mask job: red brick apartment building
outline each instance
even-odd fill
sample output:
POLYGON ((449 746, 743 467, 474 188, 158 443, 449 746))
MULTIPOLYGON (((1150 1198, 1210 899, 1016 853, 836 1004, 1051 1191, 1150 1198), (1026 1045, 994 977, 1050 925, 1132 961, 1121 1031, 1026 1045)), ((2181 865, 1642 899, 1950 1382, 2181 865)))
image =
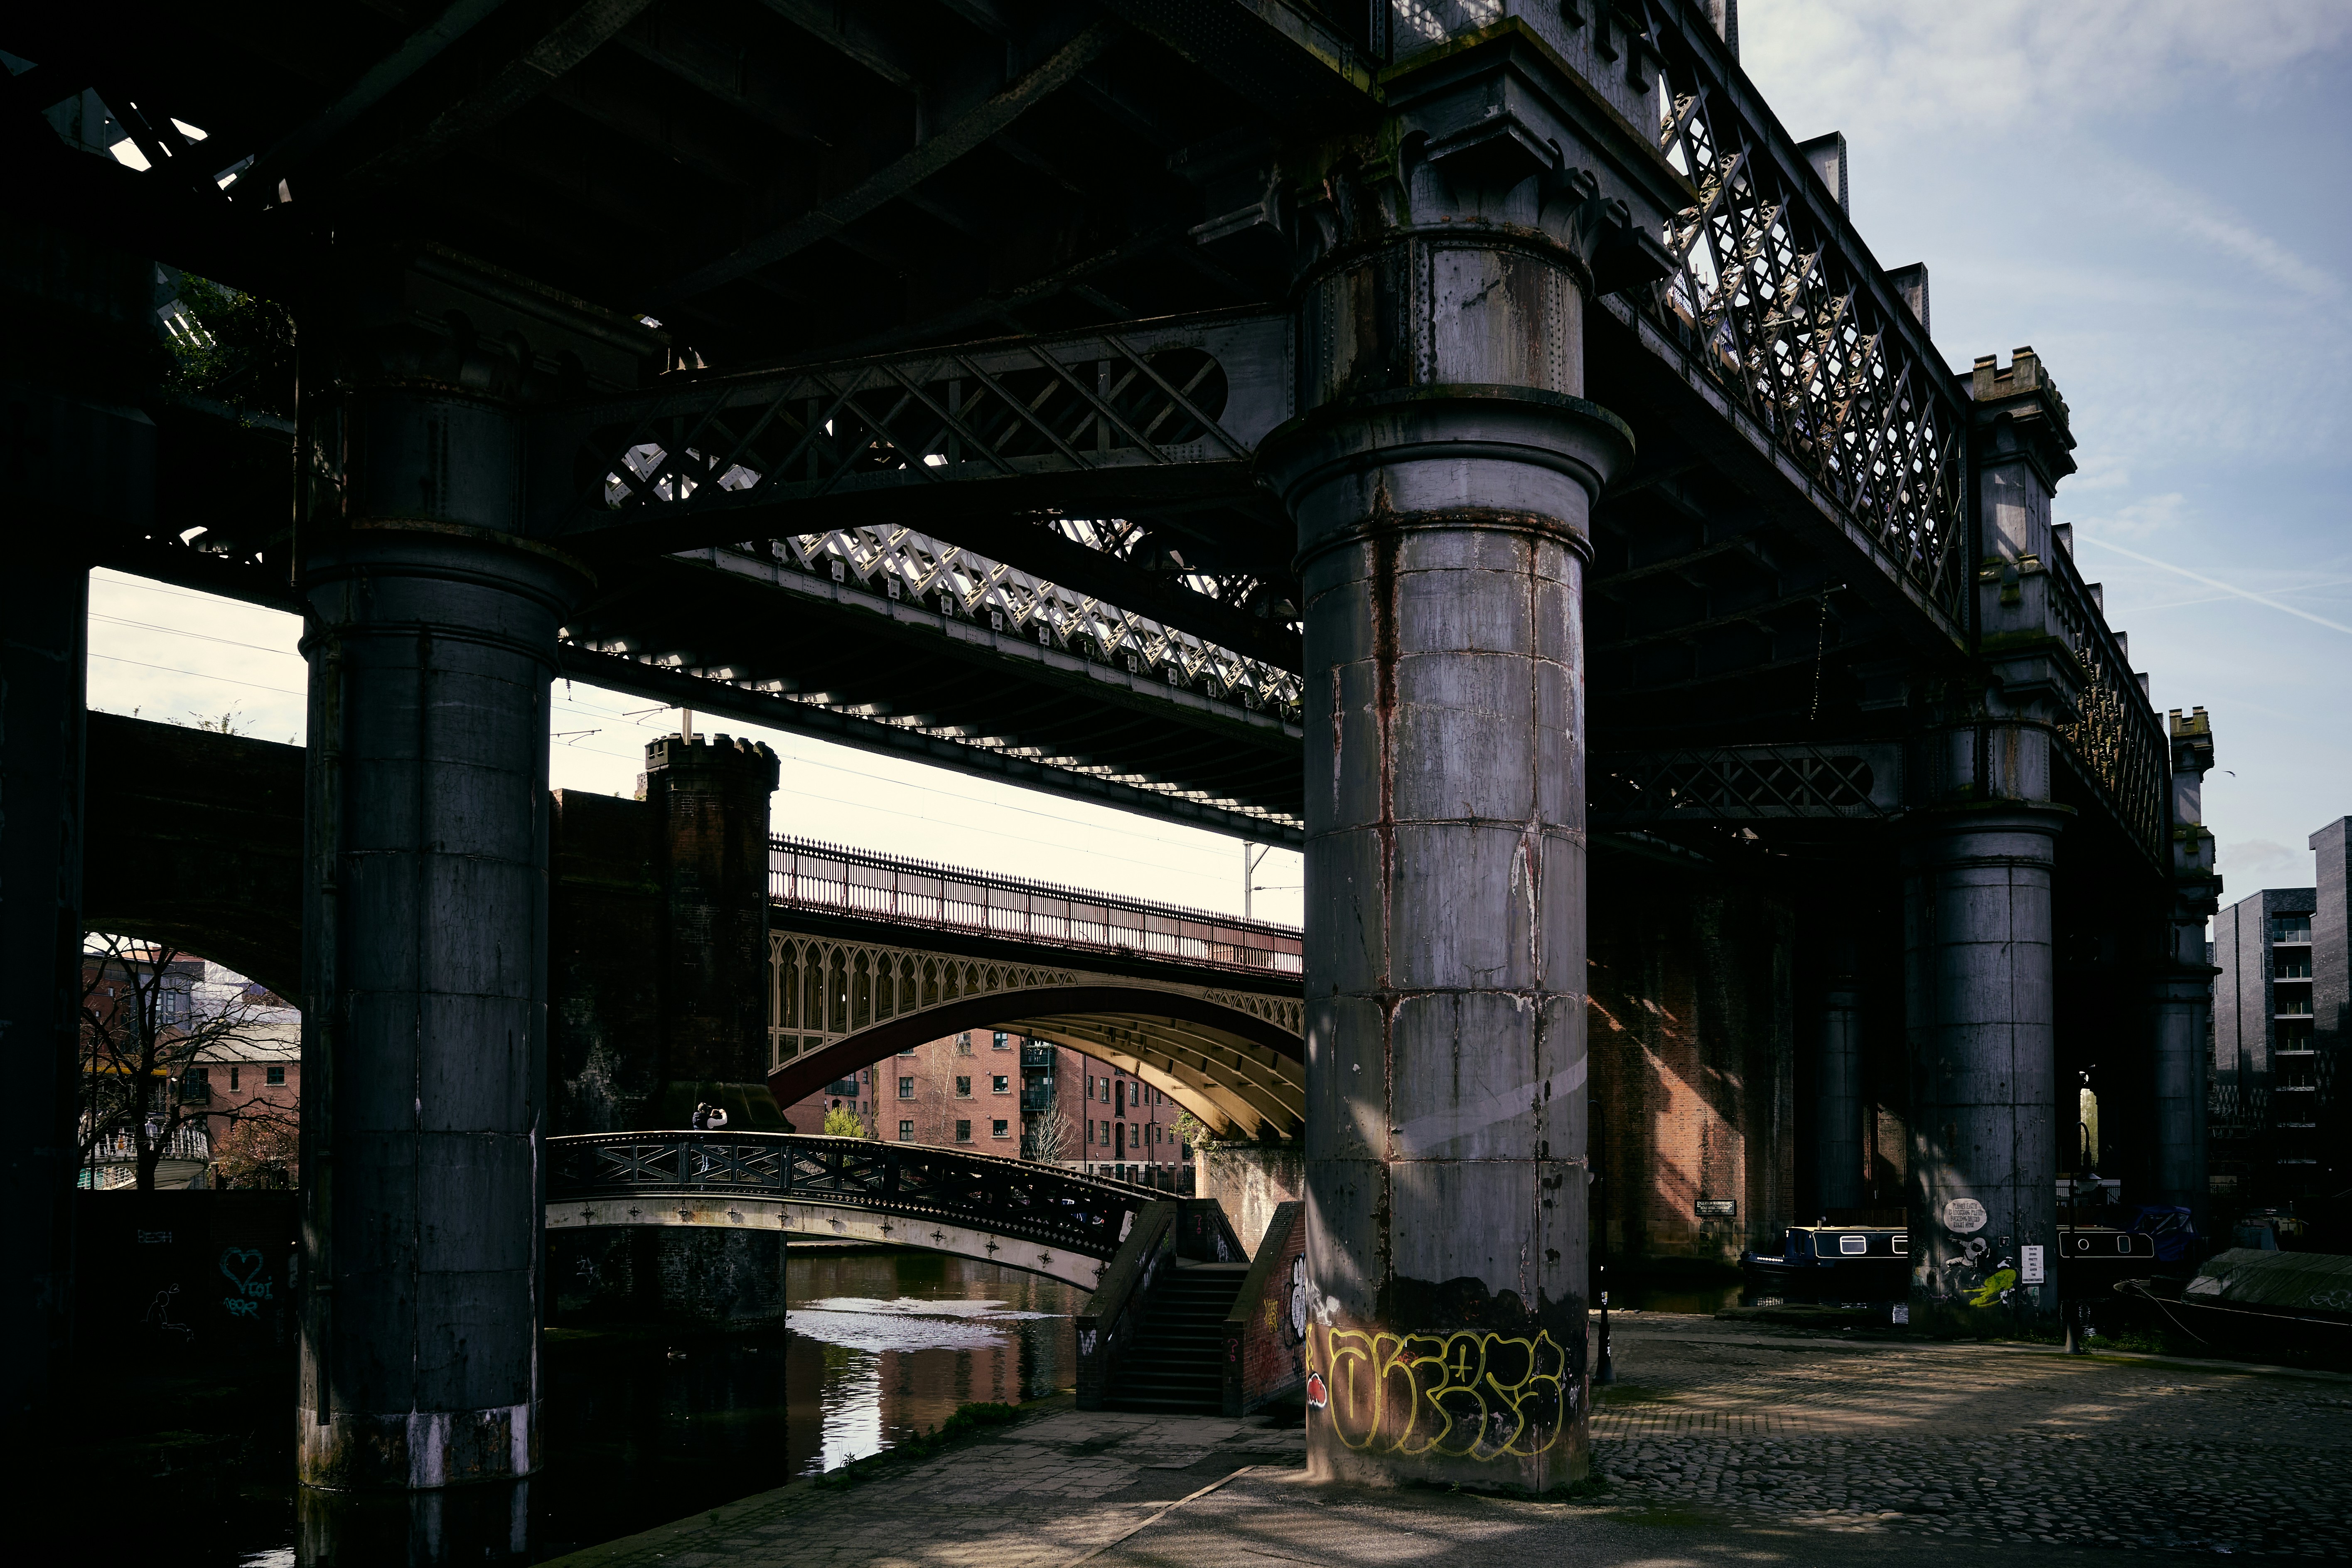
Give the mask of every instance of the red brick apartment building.
POLYGON ((1000 1031, 971 1031, 917 1045, 787 1108, 785 1116, 798 1132, 821 1131, 827 1110, 845 1108, 859 1117, 868 1136, 889 1141, 955 1147, 1060 1164, 1069 1169, 1175 1189, 1189 1168, 1190 1150, 1176 1135, 1177 1105, 1132 1074, 1066 1047, 1000 1031))

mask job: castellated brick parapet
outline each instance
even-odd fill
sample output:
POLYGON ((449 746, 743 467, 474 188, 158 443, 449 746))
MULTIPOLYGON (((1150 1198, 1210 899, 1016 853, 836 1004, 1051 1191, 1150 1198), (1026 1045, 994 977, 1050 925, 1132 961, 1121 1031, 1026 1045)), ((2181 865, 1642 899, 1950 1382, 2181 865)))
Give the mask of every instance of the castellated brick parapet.
POLYGON ((2009 367, 2000 367, 1997 355, 1979 355, 1963 382, 1974 403, 1977 426, 1990 439, 1992 461, 2011 453, 2024 458, 2040 469, 2045 489, 2054 489, 2058 480, 2076 470, 2069 408, 2052 377, 2031 345, 2014 349, 2009 367))
POLYGON ((768 797, 779 783, 779 759, 766 745, 721 734, 704 737, 667 736, 647 745, 645 799, 660 825, 656 838, 667 909, 662 944, 664 1090, 655 1110, 662 1125, 681 1125, 699 1100, 742 1098, 723 1086, 758 1086, 761 1099, 769 1064, 766 972, 769 838, 768 797))

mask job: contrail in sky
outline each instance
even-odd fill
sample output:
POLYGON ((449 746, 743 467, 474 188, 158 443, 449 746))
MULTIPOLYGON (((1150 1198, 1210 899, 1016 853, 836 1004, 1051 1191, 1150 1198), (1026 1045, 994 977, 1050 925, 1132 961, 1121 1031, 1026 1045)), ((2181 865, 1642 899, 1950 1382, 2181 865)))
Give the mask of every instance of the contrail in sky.
POLYGON ((2229 595, 2246 599, 2351 636, 2352 626, 2328 620, 2292 605, 2121 546, 2098 537, 2085 534, 2081 536, 2087 542, 2118 552, 2143 563, 2221 590, 2229 595))

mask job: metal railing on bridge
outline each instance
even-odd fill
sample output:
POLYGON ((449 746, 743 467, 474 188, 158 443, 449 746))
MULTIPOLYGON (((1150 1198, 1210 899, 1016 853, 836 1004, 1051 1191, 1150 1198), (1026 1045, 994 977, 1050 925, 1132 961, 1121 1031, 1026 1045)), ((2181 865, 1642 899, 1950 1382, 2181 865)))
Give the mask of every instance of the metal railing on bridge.
POLYGON ((771 848, 771 898, 782 907, 1088 952, 1159 959, 1221 970, 1293 975, 1304 973, 1301 931, 1172 905, 1127 899, 1056 884, 1024 880, 921 860, 896 858, 814 841, 776 837, 771 848))
POLYGON ((2105 624, 2103 613, 2074 563, 2070 548, 2061 544, 2044 565, 2052 579, 2051 599, 2062 634, 2082 670, 2083 687, 2076 698, 2074 717, 2056 726, 2064 753, 2140 849, 2163 863, 2168 830, 2169 743, 2162 724, 2130 668, 2124 641, 2105 624))
POLYGON ((1965 447, 1970 410, 1927 333, 1798 146, 1741 73, 1699 7, 1641 6, 1664 68, 1667 100, 1659 132, 1661 149, 1696 186, 1699 203, 1670 219, 1664 241, 1675 268, 1637 308, 1734 403, 1942 614, 1956 641, 1966 620, 1968 511, 1965 447))
POLYGON ((1076 1173, 1054 1165, 921 1145, 819 1135, 668 1131, 561 1136, 547 1140, 550 1205, 616 1197, 724 1196, 839 1207, 971 1226, 1104 1260, 1114 1255, 1142 1205, 1166 1194, 1148 1186, 1076 1173))

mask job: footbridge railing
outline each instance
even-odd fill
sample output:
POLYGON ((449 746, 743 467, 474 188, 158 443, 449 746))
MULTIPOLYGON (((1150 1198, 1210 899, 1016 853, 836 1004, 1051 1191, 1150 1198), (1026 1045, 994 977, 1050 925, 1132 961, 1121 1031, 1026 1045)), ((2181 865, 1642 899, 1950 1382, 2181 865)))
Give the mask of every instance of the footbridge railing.
POLYGON ((634 1201, 646 1216, 719 1205, 783 1205, 846 1210, 915 1223, 880 1228, 910 1245, 921 1245, 924 1223, 1076 1255, 1097 1265, 1113 1258, 1144 1205, 1168 1195, 1140 1185, 1074 1173, 1028 1162, 938 1148, 824 1135, 667 1131, 562 1136, 547 1140, 551 1221, 570 1206, 591 1215, 583 1224, 615 1223, 611 1200, 634 1201))

